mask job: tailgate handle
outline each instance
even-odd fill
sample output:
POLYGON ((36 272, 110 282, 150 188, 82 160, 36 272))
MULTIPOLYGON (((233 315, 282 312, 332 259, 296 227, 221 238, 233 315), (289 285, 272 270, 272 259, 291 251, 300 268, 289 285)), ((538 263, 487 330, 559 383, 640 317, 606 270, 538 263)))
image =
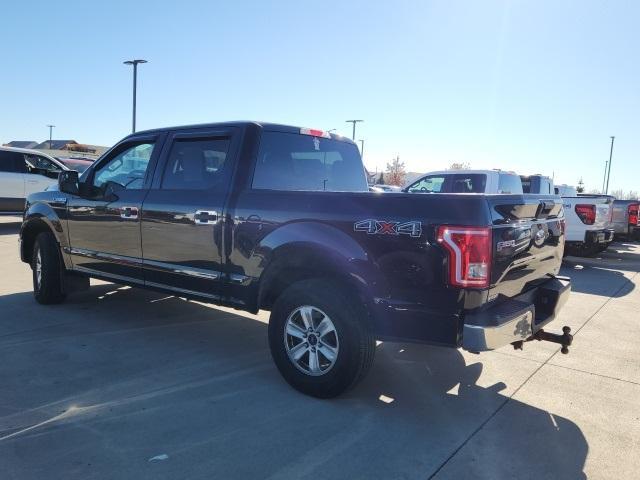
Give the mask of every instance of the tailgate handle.
POLYGON ((540 201, 536 212, 536 218, 540 218, 543 213, 544 213, 548 214, 553 208, 555 206, 555 202, 552 202, 540 201))

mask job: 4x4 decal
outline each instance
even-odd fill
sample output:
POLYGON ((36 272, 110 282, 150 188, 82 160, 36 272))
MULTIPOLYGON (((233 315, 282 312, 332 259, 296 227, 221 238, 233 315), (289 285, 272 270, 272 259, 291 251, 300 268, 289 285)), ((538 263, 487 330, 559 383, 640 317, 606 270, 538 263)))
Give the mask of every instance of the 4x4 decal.
POLYGON ((400 222, 389 221, 383 220, 368 219, 360 221, 354 223, 354 231, 362 231, 372 235, 374 234, 393 235, 408 235, 412 237, 420 237, 422 233, 422 225, 420 221, 400 222))

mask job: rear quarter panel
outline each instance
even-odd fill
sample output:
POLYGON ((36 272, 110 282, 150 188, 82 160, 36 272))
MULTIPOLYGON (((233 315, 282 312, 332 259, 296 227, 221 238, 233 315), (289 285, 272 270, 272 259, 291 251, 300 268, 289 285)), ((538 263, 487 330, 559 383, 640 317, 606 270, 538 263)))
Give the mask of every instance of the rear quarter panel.
MULTIPOLYGON (((233 233, 228 264, 231 272, 248 276, 249 295, 255 294, 264 275, 272 266, 283 262, 310 266, 320 272, 324 269, 341 272, 353 280, 364 296, 370 300, 378 335, 387 338, 407 338, 446 344, 456 344, 458 331, 457 316, 464 306, 465 296, 461 290, 448 288, 445 283, 445 256, 440 246, 435 244, 434 225, 451 224, 478 226, 489 224, 488 206, 483 197, 475 195, 436 195, 381 193, 291 192, 263 190, 248 190, 239 194, 233 209, 233 233), (416 234, 383 232, 383 227, 374 233, 354 226, 363 221, 400 224, 418 222, 421 230, 416 234)), ((246 295, 238 288, 236 295, 246 295)))

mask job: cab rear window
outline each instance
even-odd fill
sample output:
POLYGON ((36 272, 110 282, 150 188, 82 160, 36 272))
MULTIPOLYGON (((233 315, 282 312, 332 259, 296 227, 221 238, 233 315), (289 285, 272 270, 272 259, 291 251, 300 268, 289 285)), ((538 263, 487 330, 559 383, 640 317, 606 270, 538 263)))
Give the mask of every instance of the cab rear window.
POLYGON ((366 192, 368 187, 364 170, 358 149, 355 144, 337 140, 309 135, 263 131, 251 188, 292 191, 343 191, 366 192))

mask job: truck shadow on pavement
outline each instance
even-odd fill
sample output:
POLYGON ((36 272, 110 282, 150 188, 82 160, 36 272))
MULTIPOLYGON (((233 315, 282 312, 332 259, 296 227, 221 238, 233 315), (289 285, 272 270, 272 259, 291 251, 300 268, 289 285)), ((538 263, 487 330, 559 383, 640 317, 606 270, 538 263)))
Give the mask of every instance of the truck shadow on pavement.
MULTIPOLYGON (((93 286, 89 291, 70 297, 64 305, 46 307, 35 304, 30 291, 0 297, 0 310, 6 313, 0 325, 0 347, 5 361, 0 364, 0 454, 6 471, 18 478, 48 474, 58 478, 428 478, 438 471, 438 478, 585 478, 583 468, 589 448, 580 428, 568 420, 508 397, 539 365, 524 361, 513 365, 511 387, 487 379, 502 377, 481 363, 484 356, 472 357, 468 363, 458 350, 392 343, 379 344, 375 365, 366 380, 346 395, 334 400, 317 400, 295 392, 280 378, 268 352, 266 324, 254 317, 235 314, 169 296, 110 285, 93 286)), ((491 362, 502 369, 509 360, 495 356, 491 362)))
POLYGON ((560 274, 571 277, 571 284, 572 292, 583 293, 600 296, 617 298, 625 296, 629 294, 634 290, 635 286, 621 271, 616 270, 612 270, 602 263, 586 262, 572 258, 564 260, 560 274))

